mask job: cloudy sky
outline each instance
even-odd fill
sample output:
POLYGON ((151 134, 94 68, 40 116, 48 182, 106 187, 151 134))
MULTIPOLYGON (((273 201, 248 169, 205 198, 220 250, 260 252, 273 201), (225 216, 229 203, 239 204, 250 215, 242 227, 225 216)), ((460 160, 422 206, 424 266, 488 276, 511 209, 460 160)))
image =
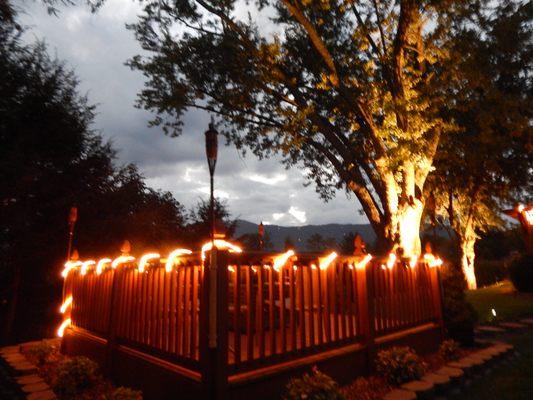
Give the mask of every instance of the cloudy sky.
MULTIPOLYGON (((65 61, 74 69, 81 82, 80 88, 98 108, 95 128, 112 141, 119 152, 119 163, 133 162, 138 165, 150 186, 172 192, 181 203, 189 207, 208 194, 208 172, 205 159, 203 134, 210 118, 204 113, 192 111, 186 115, 184 134, 178 138, 167 138, 160 130, 146 127, 151 116, 147 111, 134 109, 136 94, 143 86, 143 76, 123 65, 126 59, 142 52, 131 32, 125 29, 125 23, 134 22, 141 10, 140 5, 132 0, 108 0, 98 13, 92 15, 86 7, 61 8, 58 17, 48 15, 44 6, 39 1, 17 0, 22 10, 18 21, 28 29, 24 38, 28 43, 42 38, 48 44, 50 53, 65 61)), ((258 161, 252 154, 243 159, 234 147, 224 147, 219 153, 216 175, 216 195, 226 200, 233 215, 254 222, 264 221, 282 225, 337 223, 364 223, 367 219, 359 214, 356 201, 341 193, 332 201, 325 203, 318 197, 312 185, 304 189, 302 172, 295 168, 286 171, 277 159, 258 161)))

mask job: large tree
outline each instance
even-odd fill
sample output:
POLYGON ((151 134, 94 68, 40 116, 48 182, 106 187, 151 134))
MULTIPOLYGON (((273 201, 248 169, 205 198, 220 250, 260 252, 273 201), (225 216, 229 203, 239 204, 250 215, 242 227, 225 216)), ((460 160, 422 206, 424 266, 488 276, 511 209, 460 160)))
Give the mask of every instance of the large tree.
POLYGON ((442 118, 440 111, 447 99, 443 85, 454 79, 444 67, 452 56, 449 50, 454 25, 467 14, 478 8, 478 2, 431 1, 273 0, 244 1, 164 0, 148 1, 139 22, 131 26, 147 55, 132 58, 129 65, 142 71, 148 78, 145 89, 140 93, 140 105, 157 112, 153 124, 162 125, 168 134, 179 135, 184 112, 191 107, 205 110, 217 116, 220 130, 241 149, 249 148, 260 157, 281 153, 287 165, 301 164, 325 200, 331 198, 337 189, 343 189, 356 196, 382 244, 399 244, 407 254, 420 252, 419 228, 424 202, 424 186, 440 139, 454 129, 453 124, 442 118))
POLYGON ((133 165, 117 166, 114 160, 115 150, 91 129, 95 110, 78 91, 78 83, 75 75, 60 62, 49 57, 43 44, 27 46, 22 44, 13 25, 0 23, 0 148, 0 324, 3 341, 22 340, 52 335, 61 293, 61 279, 59 275, 66 257, 67 247, 67 217, 69 208, 76 203, 79 210, 79 218, 75 233, 76 243, 82 257, 118 254, 121 241, 131 239, 135 253, 143 247, 160 245, 164 242, 177 242, 184 220, 182 206, 167 193, 157 192, 147 187, 142 177, 133 165))
POLYGON ((476 279, 474 271, 475 244, 480 234, 491 228, 504 225, 505 221, 502 217, 502 208, 512 207, 531 196, 532 190, 530 175, 533 165, 531 135, 533 81, 532 76, 533 46, 531 26, 533 18, 533 4, 529 3, 501 2, 493 12, 477 14, 471 24, 466 25, 456 31, 453 52, 465 55, 451 66, 462 85, 458 88, 453 87, 453 102, 449 103, 447 112, 457 122, 462 134, 448 136, 442 142, 435 161, 436 172, 431 175, 429 187, 435 199, 436 213, 443 217, 442 221, 453 230, 458 243, 460 264, 470 289, 476 288, 476 279))

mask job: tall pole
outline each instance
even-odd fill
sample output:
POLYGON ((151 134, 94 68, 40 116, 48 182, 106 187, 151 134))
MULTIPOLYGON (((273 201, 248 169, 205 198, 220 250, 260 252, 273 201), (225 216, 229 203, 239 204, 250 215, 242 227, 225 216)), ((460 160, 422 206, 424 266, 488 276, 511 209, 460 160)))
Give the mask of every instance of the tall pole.
POLYGON ((264 226, 262 222, 263 221, 261 221, 258 227, 259 246, 259 250, 262 251, 263 251, 264 243, 264 226))
POLYGON ((211 238, 212 248, 214 248, 215 230, 215 211, 214 190, 214 173, 210 173, 210 226, 210 234, 211 238))
MULTIPOLYGON (((77 220, 77 211, 78 211, 76 206, 72 206, 70 209, 68 219, 68 236, 67 255, 66 260, 67 262, 71 260, 72 254, 73 231, 77 220)), ((65 300, 66 287, 65 282, 63 282, 62 295, 62 302, 66 301, 65 300)))
POLYGON ((211 227, 211 240, 212 246, 210 254, 209 271, 208 269, 209 279, 209 311, 208 334, 208 345, 211 350, 216 349, 217 345, 217 288, 218 284, 217 271, 217 266, 215 242, 215 212, 214 189, 214 174, 216 165, 218 149, 218 133, 214 128, 212 121, 208 129, 205 133, 206 145, 206 153, 210 175, 210 192, 211 196, 210 201, 211 227))
POLYGON ((71 257, 72 248, 73 234, 75 224, 77 220, 77 208, 78 207, 74 206, 70 208, 70 210, 68 220, 68 225, 69 229, 68 236, 67 257, 66 256, 67 261, 69 261, 71 257))

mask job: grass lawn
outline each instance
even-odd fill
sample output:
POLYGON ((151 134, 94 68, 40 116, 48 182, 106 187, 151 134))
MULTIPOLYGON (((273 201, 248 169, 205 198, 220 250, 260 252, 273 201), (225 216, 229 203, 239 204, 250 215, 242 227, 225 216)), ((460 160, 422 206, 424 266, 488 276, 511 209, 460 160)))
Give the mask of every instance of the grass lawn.
POLYGON ((455 396, 450 396, 448 400, 454 400, 465 399, 474 400, 478 399, 483 400, 495 399, 502 400, 528 400, 533 399, 533 332, 530 331, 526 333, 514 335, 504 338, 504 341, 514 345, 520 357, 510 360, 508 364, 501 364, 495 367, 489 375, 474 380, 471 386, 465 389, 459 394, 455 396))
POLYGON ((494 321, 495 319, 492 313, 493 308, 496 312, 498 320, 515 320, 524 316, 533 315, 533 293, 517 293, 510 282, 504 280, 504 282, 488 287, 480 289, 468 291, 466 292, 467 299, 474 307, 478 313, 479 323, 484 323, 494 321))

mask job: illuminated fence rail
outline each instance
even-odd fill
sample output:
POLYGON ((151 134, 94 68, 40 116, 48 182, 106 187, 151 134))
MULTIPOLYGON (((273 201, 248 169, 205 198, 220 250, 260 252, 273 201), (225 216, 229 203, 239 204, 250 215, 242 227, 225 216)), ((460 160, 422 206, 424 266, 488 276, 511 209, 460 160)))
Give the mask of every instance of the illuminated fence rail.
POLYGON ((90 273, 82 275, 78 272, 71 272, 65 282, 73 298, 71 316, 71 326, 112 339, 142 351, 146 351, 169 360, 178 362, 198 371, 199 351, 199 310, 201 285, 203 269, 199 259, 176 263, 175 268, 167 272, 163 264, 159 264, 142 272, 139 271, 136 264, 123 264, 120 269, 107 269, 100 274, 90 273))
POLYGON ((294 357, 295 354, 304 355, 323 350, 325 346, 345 343, 350 340, 355 340, 359 332, 356 271, 353 263, 335 263, 326 268, 320 268, 320 264, 317 260, 305 262, 289 262, 276 268, 271 264, 252 263, 252 265, 236 264, 230 266, 228 308, 230 333, 228 360, 234 371, 242 371, 265 363, 274 363, 284 358, 294 357))
MULTIPOLYGON (((119 357, 121 350, 143 356, 150 364, 156 358, 176 366, 178 373, 209 386, 222 386, 265 373, 266 369, 286 368, 291 363, 317 362, 323 355, 345 351, 364 353, 369 357, 374 347, 391 342, 399 335, 407 337, 424 328, 440 339, 442 332, 441 298, 438 265, 433 258, 404 260, 373 258, 369 256, 338 256, 334 253, 324 256, 314 254, 230 253, 219 250, 217 258, 216 330, 217 344, 213 348, 209 343, 209 323, 212 310, 208 295, 210 282, 209 253, 205 259, 198 253, 180 256, 170 267, 162 258, 142 266, 128 259, 114 268, 74 268, 65 275, 65 297, 70 299, 70 326, 66 332, 67 352, 91 355, 95 346, 80 351, 71 343, 80 343, 91 337, 104 343, 103 359, 106 366, 129 361, 119 357), (221 383, 212 382, 215 375, 221 383)), ((142 370, 146 364, 136 364, 135 369, 142 370)), ((203 397, 212 399, 212 393, 203 397)))
POLYGON ((393 268, 387 268, 384 264, 378 265, 374 264, 369 271, 371 275, 370 282, 373 287, 373 294, 370 306, 373 307, 374 329, 377 336, 394 332, 432 321, 437 321, 440 316, 440 294, 437 290, 438 281, 435 272, 433 278, 431 268, 425 263, 419 263, 414 269, 406 262, 400 262, 393 268))
POLYGON ((260 262, 242 263, 242 257, 233 257, 234 264, 229 265, 228 317, 229 341, 228 360, 231 372, 240 372, 280 361, 323 351, 330 348, 368 339, 370 335, 377 336, 388 334, 431 322, 438 322, 440 315, 440 293, 434 289, 438 283, 437 276, 426 263, 418 263, 414 268, 407 262, 398 261, 390 269, 384 260, 365 260, 360 257, 337 257, 325 268, 318 258, 301 257, 295 262, 290 261, 275 269, 272 263, 264 264, 260 262))

